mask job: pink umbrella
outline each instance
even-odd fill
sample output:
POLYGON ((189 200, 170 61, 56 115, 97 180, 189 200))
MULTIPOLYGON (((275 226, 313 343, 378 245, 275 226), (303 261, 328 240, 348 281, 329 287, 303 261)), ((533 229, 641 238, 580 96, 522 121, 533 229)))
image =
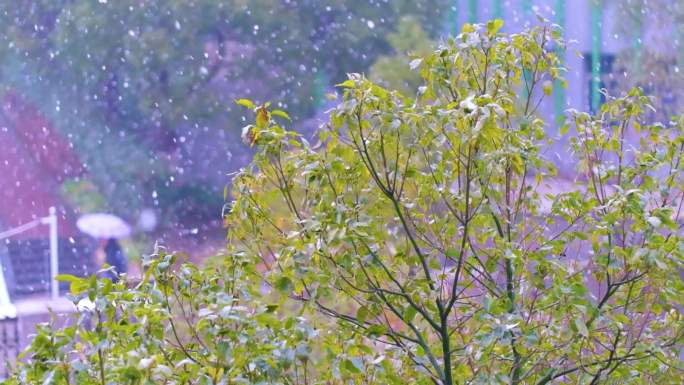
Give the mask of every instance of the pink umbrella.
POLYGON ((131 233, 131 228, 124 220, 117 216, 111 214, 101 213, 93 213, 84 215, 78 219, 77 226, 81 231, 93 237, 104 239, 113 238, 118 239, 128 237, 131 233))

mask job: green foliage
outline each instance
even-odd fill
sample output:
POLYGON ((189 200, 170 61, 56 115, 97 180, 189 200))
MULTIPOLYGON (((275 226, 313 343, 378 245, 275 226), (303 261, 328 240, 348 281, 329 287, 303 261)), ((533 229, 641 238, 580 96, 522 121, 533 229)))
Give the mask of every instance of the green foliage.
POLYGON ((579 174, 574 188, 558 192, 554 165, 543 157, 546 146, 545 123, 536 113, 546 82, 557 80, 563 72, 554 48, 563 44, 554 28, 540 27, 510 36, 499 33, 500 21, 464 26, 462 33, 414 65, 424 80, 416 99, 385 89, 355 73, 340 85, 344 95, 314 145, 282 126, 289 121, 266 105, 244 100, 237 102, 255 112, 255 121, 243 129, 243 140, 257 151, 252 165, 233 178, 233 203, 225 217, 229 241, 223 261, 204 269, 185 265, 175 268, 173 257, 162 253, 147 262, 146 279, 133 289, 106 281, 72 279, 74 295, 94 300, 90 329, 81 323, 62 330, 41 328, 11 384, 28 383, 154 383, 357 384, 681 384, 683 379, 680 359, 684 330, 681 312, 684 285, 678 277, 684 258, 681 211, 684 200, 684 117, 665 125, 648 123, 649 100, 638 90, 608 101, 595 116, 573 111, 568 118, 576 133, 570 139, 579 174), (86 357, 76 355, 84 346, 86 357))
POLYGON ((103 209, 106 205, 105 199, 94 184, 87 180, 68 180, 63 183, 61 187, 61 196, 74 207, 85 213, 98 211, 103 209))
POLYGON ((679 310, 684 287, 678 278, 682 263, 681 205, 684 198, 682 156, 684 133, 681 119, 666 125, 648 124, 649 101, 637 90, 606 103, 597 116, 572 112, 576 135, 570 139, 580 175, 568 192, 553 188, 559 181, 553 164, 544 158, 546 123, 535 113, 547 87, 564 73, 554 47, 563 47, 557 29, 542 27, 509 36, 499 34, 500 20, 485 25, 465 25, 461 34, 414 64, 424 80, 416 100, 381 87, 357 74, 340 84, 344 95, 315 146, 299 141, 276 122, 258 128, 257 152, 253 167, 234 178, 234 203, 228 217, 230 250, 245 253, 267 268, 264 277, 281 291, 340 322, 361 341, 378 341, 396 352, 404 377, 441 384, 653 383, 674 384, 682 382, 680 355, 684 327, 679 310))
POLYGON ((381 55, 370 68, 370 79, 384 86, 401 92, 407 95, 414 95, 423 82, 420 74, 415 71, 411 67, 418 64, 421 57, 428 55, 431 51, 434 44, 427 33, 414 18, 404 18, 399 22, 396 32, 389 34, 387 39, 394 51, 393 55, 381 55))
POLYGON ((141 384, 163 383, 193 384, 242 383, 271 383, 294 377, 306 371, 312 349, 308 343, 319 334, 308 322, 293 315, 284 317, 275 305, 262 302, 256 287, 245 283, 245 277, 251 274, 238 257, 227 259, 219 266, 201 269, 191 264, 174 266, 177 257, 160 250, 158 254, 145 261, 146 274, 141 282, 129 288, 126 281, 116 283, 103 279, 62 276, 58 278, 71 282, 71 293, 80 311, 65 328, 54 329, 48 325, 40 325, 30 347, 25 354, 28 364, 20 367, 8 384, 141 384))

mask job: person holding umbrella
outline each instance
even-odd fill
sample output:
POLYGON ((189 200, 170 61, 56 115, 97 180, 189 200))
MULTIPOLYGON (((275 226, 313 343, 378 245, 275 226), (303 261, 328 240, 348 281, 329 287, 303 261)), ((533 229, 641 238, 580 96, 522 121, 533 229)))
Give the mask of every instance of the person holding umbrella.
POLYGON ((128 265, 127 258, 117 240, 129 236, 131 232, 130 226, 122 219, 112 214, 98 213, 83 215, 77 222, 77 227, 83 232, 95 238, 103 240, 100 245, 99 254, 104 253, 104 258, 99 257, 98 260, 100 266, 104 261, 114 269, 105 272, 105 277, 114 281, 118 280, 118 275, 127 272, 128 265))
MULTIPOLYGON (((118 242, 115 238, 109 238, 106 243, 104 247, 105 257, 105 262, 109 265, 114 267, 114 275, 126 273, 128 264, 127 258, 118 242)), ((115 281, 118 279, 112 279, 115 281)))

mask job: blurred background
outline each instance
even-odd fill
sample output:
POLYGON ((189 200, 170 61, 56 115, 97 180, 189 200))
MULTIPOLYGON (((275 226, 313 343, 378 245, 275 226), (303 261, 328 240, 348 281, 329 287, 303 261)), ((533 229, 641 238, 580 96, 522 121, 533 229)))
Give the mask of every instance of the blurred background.
MULTIPOLYGON (((251 150, 239 141, 247 111, 233 103, 236 98, 249 98, 261 102, 269 100, 293 116, 292 128, 311 137, 330 106, 325 96, 350 72, 361 72, 384 84, 410 94, 418 88, 419 76, 409 70, 410 54, 428 53, 442 38, 459 33, 462 23, 480 23, 497 17, 505 20, 504 32, 513 33, 540 22, 539 15, 562 27, 569 46, 562 54, 568 69, 568 88, 554 83, 552 94, 541 107, 550 134, 555 134, 567 108, 596 111, 604 99, 602 88, 614 94, 638 84, 653 96, 659 111, 652 118, 666 120, 681 109, 683 85, 684 0, 335 0, 25 0, 0 2, 0 258, 6 302, 16 302, 50 290, 50 271, 49 208, 55 207, 59 225, 55 231, 60 273, 89 274, 99 265, 96 255, 104 243, 76 226, 78 218, 89 213, 113 213, 130 225, 130 236, 121 240, 124 255, 132 258, 129 268, 135 270, 135 257, 151 251, 156 241, 200 260, 223 247, 225 235, 221 219, 225 188, 229 188, 230 174, 250 162, 251 150)), ((569 171, 571 166, 559 152, 553 155, 569 171)))

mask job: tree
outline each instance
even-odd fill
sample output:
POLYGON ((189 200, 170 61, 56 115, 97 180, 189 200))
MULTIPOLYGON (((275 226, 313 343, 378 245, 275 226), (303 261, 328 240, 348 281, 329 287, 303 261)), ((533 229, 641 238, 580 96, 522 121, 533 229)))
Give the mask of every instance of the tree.
POLYGON ((253 168, 234 179, 235 201, 228 219, 231 246, 267 266, 265 276, 274 287, 358 333, 359 343, 375 339, 402 353, 402 362, 421 374, 415 383, 499 383, 518 384, 579 383, 681 383, 680 354, 683 326, 679 310, 683 287, 678 275, 682 265, 682 152, 684 144, 681 119, 668 125, 647 123, 648 99, 637 90, 608 102, 595 117, 574 111, 569 118, 575 129, 572 151, 578 165, 578 178, 572 191, 552 192, 554 165, 544 158, 545 124, 535 110, 563 70, 553 47, 562 46, 558 31, 545 27, 509 36, 499 35, 500 20, 481 26, 466 25, 462 34, 417 63, 425 82, 417 99, 407 98, 355 75, 340 85, 345 93, 316 147, 301 143, 272 120, 264 106, 257 108, 256 124, 245 129, 248 138, 258 149, 253 168), (641 140, 634 146, 626 146, 628 138, 641 140))
POLYGON ((389 34, 387 38, 393 50, 393 55, 381 55, 371 66, 369 78, 388 88, 396 90, 408 95, 414 94, 423 83, 420 74, 410 68, 411 58, 419 58, 428 55, 431 51, 434 45, 426 32, 416 20, 411 18, 404 18, 398 23, 396 32, 389 34))
POLYGON ((172 270, 173 258, 163 254, 149 260, 146 279, 132 291, 103 281, 71 279, 76 301, 88 295, 95 303, 95 334, 73 327, 54 339, 49 328, 40 331, 12 383, 37 383, 53 372, 61 385, 82 374, 91 383, 116 382, 133 365, 140 374, 128 383, 154 380, 160 370, 177 383, 391 384, 642 384, 680 384, 683 378, 679 356, 683 343, 684 324, 680 312, 684 288, 678 276, 684 257, 681 210, 684 200, 684 117, 665 125, 644 120, 650 101, 637 89, 606 102, 596 116, 573 111, 568 119, 574 129, 571 152, 578 164, 578 177, 571 191, 554 191, 554 165, 543 157, 549 142, 535 108, 562 72, 555 48, 563 45, 558 31, 545 26, 509 36, 499 33, 503 22, 496 20, 483 25, 465 25, 461 34, 415 64, 425 82, 415 99, 383 88, 355 74, 341 84, 343 96, 314 145, 282 127, 289 121, 286 112, 241 99, 237 103, 255 111, 255 122, 244 129, 243 140, 257 150, 253 164, 235 177, 232 189, 233 202, 225 218, 229 240, 223 263, 200 270, 186 265, 172 270), (235 300, 244 306, 244 316, 223 318, 219 309, 235 300), (69 350, 84 344, 90 349, 83 368, 69 350), (317 332, 291 335, 295 321, 314 326, 317 332), (159 370, 147 370, 136 357, 152 357, 159 370), (282 348, 299 358, 281 364, 282 348), (187 321, 186 311, 194 318, 180 334, 177 325, 187 321), (639 135, 640 143, 625 146, 629 135, 639 135), (146 351, 136 356, 129 348, 143 345, 146 351), (304 344, 306 354, 297 356, 297 344, 304 344), (220 320, 202 320, 219 311, 220 320))

